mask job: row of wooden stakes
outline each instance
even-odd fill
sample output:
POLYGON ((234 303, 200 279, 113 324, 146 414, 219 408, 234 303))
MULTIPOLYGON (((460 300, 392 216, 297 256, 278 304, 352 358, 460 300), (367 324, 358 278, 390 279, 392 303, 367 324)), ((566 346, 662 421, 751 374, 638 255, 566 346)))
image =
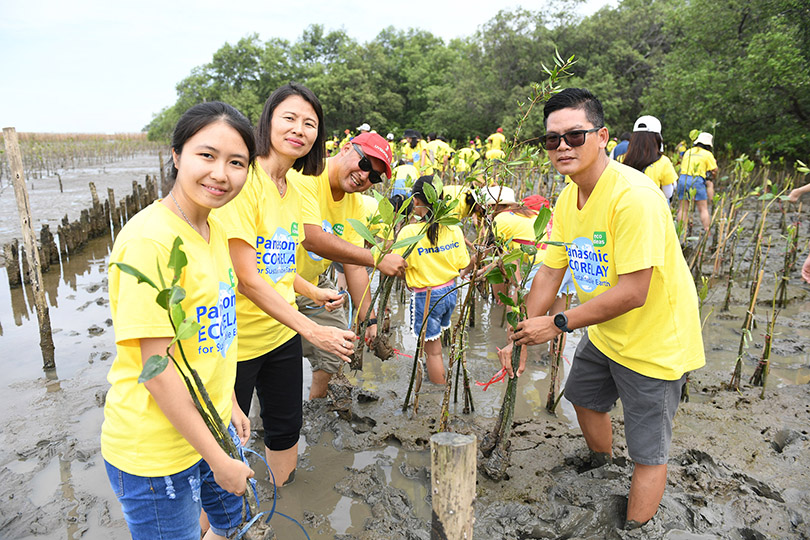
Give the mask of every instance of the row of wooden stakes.
MULTIPOLYGON (((139 184, 136 180, 132 182, 132 193, 123 198, 116 206, 113 188, 108 188, 108 198, 101 203, 94 182, 89 183, 92 199, 92 206, 81 211, 80 216, 77 220, 70 222, 67 216, 63 217, 61 224, 57 226, 58 246, 48 224, 42 224, 39 236, 39 247, 41 268, 42 272, 47 272, 51 266, 59 263, 63 259, 71 256, 80 251, 89 240, 119 230, 132 216, 158 198, 157 180, 154 176, 146 175, 144 185, 139 184)), ((20 287, 23 283, 30 284, 27 258, 18 240, 14 240, 3 247, 9 285, 12 288, 20 287)))

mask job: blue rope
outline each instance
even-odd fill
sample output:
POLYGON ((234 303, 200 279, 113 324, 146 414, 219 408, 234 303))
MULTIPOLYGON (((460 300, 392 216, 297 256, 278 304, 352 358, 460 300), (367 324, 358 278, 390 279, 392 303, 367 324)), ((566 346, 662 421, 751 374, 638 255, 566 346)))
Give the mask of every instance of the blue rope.
MULTIPOLYGON (((259 457, 266 466, 273 483, 273 503, 271 509, 260 513, 253 517, 242 529, 235 538, 235 540, 240 540, 246 533, 249 528, 260 518, 266 514, 269 514, 265 521, 268 524, 272 518, 276 514, 277 488, 275 481, 274 475, 264 456, 246 447, 242 447, 243 451, 253 454, 259 457)), ((286 518, 295 523, 303 532, 307 540, 311 540, 307 532, 301 523, 291 517, 280 512, 277 513, 281 516, 286 518)), ((254 482, 252 486, 258 502, 258 494, 254 482)))

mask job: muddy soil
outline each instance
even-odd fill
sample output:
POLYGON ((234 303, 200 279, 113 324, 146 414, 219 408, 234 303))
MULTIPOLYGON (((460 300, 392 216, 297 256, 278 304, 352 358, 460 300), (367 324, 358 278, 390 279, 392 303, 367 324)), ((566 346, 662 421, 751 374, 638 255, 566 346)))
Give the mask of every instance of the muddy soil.
MULTIPOLYGON (((639 531, 621 530, 632 468, 625 447, 620 405, 613 415, 615 462, 601 466, 592 462, 569 404, 564 399, 556 417, 544 412, 548 366, 539 347, 531 352, 529 366, 519 386, 508 478, 498 484, 478 474, 475 538, 626 538, 709 539, 810 538, 810 309, 810 287, 793 276, 789 287, 790 305, 780 313, 775 336, 772 369, 763 400, 759 389, 746 386, 738 393, 721 389, 730 377, 740 339, 740 328, 748 289, 744 279, 732 289, 732 309, 726 314, 719 310, 726 290, 719 285, 712 288, 704 310, 707 366, 691 375, 690 402, 681 405, 676 418, 666 491, 658 515, 639 531)), ((128 539, 120 508, 109 487, 98 446, 108 371, 114 350, 106 294, 106 263, 111 241, 103 237, 89 242, 87 249, 47 275, 45 284, 53 320, 57 372, 42 373, 35 318, 26 289, 9 290, 4 269, 0 269, 0 367, 3 372, 0 406, 0 538, 49 539, 128 539)), ((415 344, 406 326, 407 302, 396 301, 392 315, 393 344, 401 354, 383 364, 367 352, 363 371, 346 375, 355 384, 350 409, 338 414, 329 398, 305 404, 305 425, 299 447, 300 460, 295 482, 278 491, 273 524, 280 539, 305 538, 299 527, 278 513, 297 519, 313 539, 428 539, 430 514, 428 442, 438 419, 441 389, 424 381, 418 414, 401 412, 415 344)), ((494 348, 503 344, 502 309, 485 302, 478 305, 475 329, 470 329, 469 367, 473 380, 487 381, 498 368, 494 348)), ((463 415, 460 404, 451 406, 451 429, 481 437, 492 427, 506 385, 500 382, 487 390, 474 386, 475 414, 463 415)), ((747 381, 762 347, 761 335, 774 286, 772 280, 764 282, 757 311, 758 326, 744 355, 743 381, 747 381)), ((265 500, 263 507, 270 510, 268 482, 260 464, 253 462, 265 500)), ((574 332, 564 353, 569 360, 582 333, 574 332)), ((261 449, 261 433, 255 430, 251 446, 261 449)), ((309 369, 306 365, 303 395, 308 393, 309 369)), ((781 264, 774 256, 769 271, 781 264)))

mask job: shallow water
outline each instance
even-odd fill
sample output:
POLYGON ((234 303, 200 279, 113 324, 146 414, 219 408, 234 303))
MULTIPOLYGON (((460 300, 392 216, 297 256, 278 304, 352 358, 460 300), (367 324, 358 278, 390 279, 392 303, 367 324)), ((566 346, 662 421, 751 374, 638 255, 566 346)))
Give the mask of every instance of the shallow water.
MULTIPOLYGON (((0 368, 2 375, 0 438, 0 481, 25 486, 20 495, 29 501, 20 515, 0 514, 0 537, 61 538, 128 538, 119 507, 109 487, 97 446, 103 414, 101 404, 114 348, 106 288, 106 266, 112 238, 104 237, 89 242, 83 251, 43 275, 52 323, 57 370, 44 374, 38 346, 38 331, 29 288, 9 290, 6 271, 0 268, 0 368)), ((301 436, 300 464, 295 483, 281 490, 276 509, 304 523, 311 539, 359 534, 373 509, 358 497, 343 495, 334 487, 346 476, 347 468, 358 470, 370 466, 378 469, 387 484, 405 492, 416 518, 428 524, 431 516, 424 478, 403 475, 405 468, 420 470, 430 467, 427 451, 407 450, 394 439, 379 448, 351 451, 330 432, 311 440, 301 436)), ((810 382, 810 287, 793 278, 790 287, 791 305, 780 312, 777 324, 769 388, 810 382)), ((390 414, 398 417, 410 374, 415 341, 407 326, 407 304, 394 300, 392 344, 404 354, 384 363, 366 353, 364 371, 348 374, 351 380, 364 388, 390 397, 390 414)), ((731 373, 740 340, 740 324, 745 309, 739 300, 727 315, 718 311, 725 291, 718 286, 711 290, 704 313, 711 309, 704 332, 708 366, 704 370, 731 373)), ((503 308, 479 300, 475 328, 469 329, 468 367, 473 380, 486 381, 499 369, 495 347, 504 345, 503 308)), ((572 428, 577 424, 570 404, 563 399, 557 420, 545 413, 547 366, 541 362, 541 347, 534 347, 519 390, 515 418, 550 419, 572 428)), ((496 383, 487 390, 473 386, 475 415, 493 418, 499 410, 505 383, 496 383)), ((763 300, 758 307, 759 326, 745 355, 744 377, 749 377, 760 351, 762 329, 769 302, 763 300)), ((272 522, 280 538, 305 538, 296 525, 277 515, 272 522)), ((441 389, 425 381, 420 399, 423 404, 440 402, 441 389)), ((575 332, 567 342, 564 356, 570 360, 582 332, 575 332)), ((711 400, 696 387, 692 397, 697 402, 711 400)), ((303 396, 308 394, 309 366, 305 364, 303 396)), ((735 300, 745 299, 744 287, 735 288, 735 300)), ((451 406, 451 414, 461 415, 461 404, 451 406)), ((686 531, 676 539, 694 537, 686 531)), ((266 489, 265 474, 257 473, 266 489)), ((691 434, 691 425, 680 426, 691 434)), ((564 362, 566 374, 571 364, 564 362)))

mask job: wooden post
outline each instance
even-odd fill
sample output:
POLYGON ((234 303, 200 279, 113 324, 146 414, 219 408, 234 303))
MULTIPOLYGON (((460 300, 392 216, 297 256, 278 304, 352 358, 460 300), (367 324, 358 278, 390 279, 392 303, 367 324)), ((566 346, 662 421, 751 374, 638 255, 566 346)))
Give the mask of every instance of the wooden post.
POLYGON ((98 205, 99 205, 99 198, 97 192, 96 186, 95 186, 94 182, 89 182, 89 185, 91 193, 92 200, 92 204, 94 207, 98 205))
POLYGON ((42 283, 41 269, 39 251, 36 244, 36 239, 31 219, 30 204, 24 178, 22 159, 16 131, 12 126, 3 129, 6 150, 19 213, 26 255, 29 259, 29 267, 40 331, 40 343, 45 369, 55 369, 54 352, 54 347, 48 308, 42 283))
POLYGON ((451 540, 473 539, 474 514, 473 503, 475 496, 477 466, 476 461, 477 452, 476 437, 472 435, 465 435, 449 432, 433 434, 430 439, 431 467, 431 487, 432 509, 431 540, 451 540))

